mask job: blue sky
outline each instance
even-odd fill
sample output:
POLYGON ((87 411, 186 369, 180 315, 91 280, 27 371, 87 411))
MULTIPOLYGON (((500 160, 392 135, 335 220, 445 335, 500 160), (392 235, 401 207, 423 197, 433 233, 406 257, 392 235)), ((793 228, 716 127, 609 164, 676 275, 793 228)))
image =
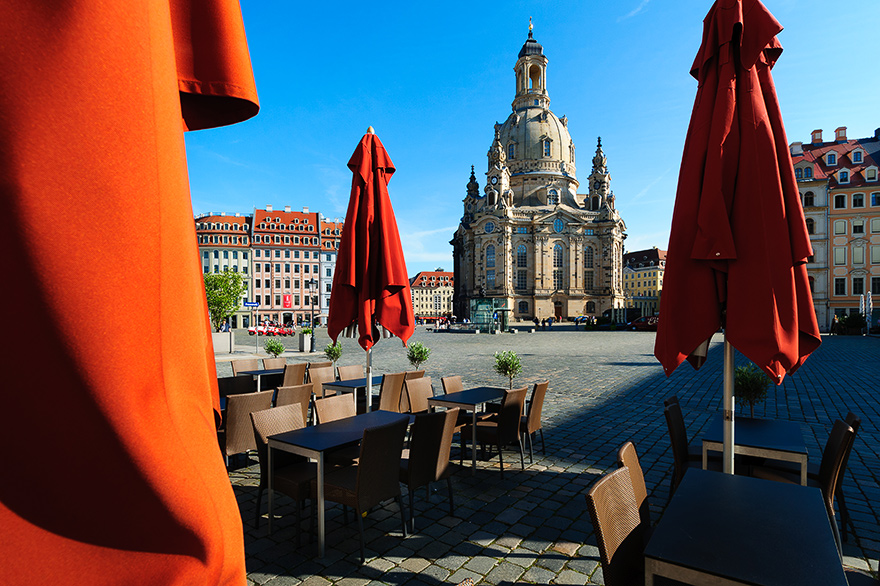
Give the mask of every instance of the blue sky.
MULTIPOLYGON (((345 215, 352 176, 345 166, 366 128, 372 124, 398 169, 388 188, 398 221, 409 274, 441 267, 452 270, 450 239, 459 222, 471 164, 483 188, 494 123, 507 119, 514 94, 514 65, 533 18, 535 39, 543 45, 548 62, 547 85, 553 113, 569 118, 569 130, 578 150, 578 178, 584 182, 599 135, 608 160, 617 207, 627 226, 626 250, 667 245, 681 155, 697 85, 688 72, 701 41, 702 21, 712 4, 709 0, 672 0, 449 2, 293 2, 242 0, 242 10, 262 109, 254 119, 226 128, 187 133, 186 140, 194 214, 215 211, 251 213, 254 207, 307 206, 331 219, 345 215)), ((809 142, 811 130, 822 128, 828 138, 838 126, 847 126, 849 138, 872 136, 880 124, 880 75, 877 71, 880 2, 876 0, 765 0, 765 4, 786 29, 778 36, 785 50, 773 72, 789 141, 809 142)))

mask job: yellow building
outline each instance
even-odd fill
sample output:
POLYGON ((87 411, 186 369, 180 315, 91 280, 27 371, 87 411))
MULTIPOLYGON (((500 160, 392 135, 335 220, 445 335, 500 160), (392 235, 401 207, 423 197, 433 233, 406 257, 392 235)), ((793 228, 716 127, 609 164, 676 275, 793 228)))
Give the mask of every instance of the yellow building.
POLYGON ((452 317, 452 300, 454 289, 453 273, 442 271, 422 271, 411 279, 411 287, 414 316, 420 320, 433 322, 442 317, 452 317))
POLYGON ((660 300, 666 261, 666 251, 655 247, 651 249, 633 252, 624 254, 623 260, 624 266, 623 277, 627 308, 628 318, 634 318, 637 314, 641 316, 654 315, 659 312, 660 300))

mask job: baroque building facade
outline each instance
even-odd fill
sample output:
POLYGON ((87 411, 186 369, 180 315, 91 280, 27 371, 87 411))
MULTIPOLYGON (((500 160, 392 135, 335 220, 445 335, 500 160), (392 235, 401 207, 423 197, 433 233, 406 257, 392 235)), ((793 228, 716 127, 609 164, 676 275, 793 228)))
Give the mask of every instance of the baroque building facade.
POLYGON ((530 26, 529 36, 518 55, 514 69, 515 93, 511 113, 503 123, 496 123, 489 153, 485 187, 482 194, 472 166, 461 222, 452 239, 454 266, 454 315, 478 322, 487 320, 486 313, 511 321, 550 318, 564 320, 583 315, 600 317, 625 306, 622 258, 626 227, 617 210, 606 158, 599 139, 589 176, 587 193, 578 193, 574 144, 569 133, 567 117, 558 118, 549 108, 550 100, 546 84, 547 61, 542 47, 533 37, 530 26))
POLYGON ((435 322, 442 318, 450 318, 452 314, 452 300, 454 289, 454 275, 450 272, 439 270, 435 271, 421 271, 414 277, 410 279, 410 284, 414 315, 416 319, 428 322, 435 322))
POLYGON ((667 251, 654 247, 650 249, 626 253, 623 258, 624 266, 624 286, 628 310, 627 315, 628 321, 636 317, 657 315, 659 311, 659 304, 663 286, 667 251))

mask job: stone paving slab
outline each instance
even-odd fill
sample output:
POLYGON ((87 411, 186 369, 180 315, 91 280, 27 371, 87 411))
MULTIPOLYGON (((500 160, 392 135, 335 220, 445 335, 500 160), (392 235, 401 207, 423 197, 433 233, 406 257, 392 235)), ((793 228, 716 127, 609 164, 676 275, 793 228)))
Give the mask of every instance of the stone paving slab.
MULTIPOLYGON (((328 505, 326 558, 318 560, 316 543, 305 544, 308 522, 303 520, 303 545, 295 547, 294 507, 290 500, 279 494, 273 534, 267 532, 265 496, 260 529, 253 528, 254 502, 259 472, 254 457, 229 473, 242 512, 249 584, 430 585, 454 583, 471 576, 477 583, 604 584, 585 496, 593 482, 615 466, 616 449, 627 440, 635 442, 643 468, 654 522, 662 516, 671 479, 672 457, 662 406, 663 399, 675 393, 680 397, 689 436, 694 444, 721 405, 721 336, 716 336, 706 365, 698 372, 685 363, 668 380, 653 356, 654 334, 646 332, 589 332, 561 331, 492 335, 462 335, 427 332, 420 327, 413 338, 433 349, 425 365, 438 394, 440 376, 461 374, 465 386, 507 385, 492 369, 494 351, 516 350, 525 368, 515 383, 526 384, 546 378, 551 381, 544 408, 545 456, 537 436, 532 463, 526 450, 524 471, 513 451, 505 452, 505 478, 501 480, 497 460, 480 460, 474 476, 468 460, 453 478, 455 517, 449 517, 445 485, 440 482, 426 503, 424 488, 415 493, 416 531, 405 538, 401 537, 399 511, 394 501, 369 513, 365 521, 367 562, 359 565, 357 524, 344 524, 339 506, 328 505)), ((772 388, 765 404, 756 408, 755 416, 799 422, 812 460, 818 462, 833 420, 853 410, 862 416, 862 428, 855 442, 843 488, 855 528, 844 545, 845 563, 876 572, 880 548, 878 457, 878 402, 875 397, 880 372, 880 338, 824 336, 822 347, 779 387, 772 388)), ((405 352, 397 340, 382 340, 373 351, 373 366, 379 373, 407 370, 405 352)), ((342 340, 344 352, 339 364, 358 364, 365 356, 353 340, 342 340)), ((319 354, 289 352, 289 362, 315 360, 319 354)), ((218 362, 218 375, 231 374, 229 362, 218 362)), ((327 344, 325 332, 318 330, 318 349, 327 344)), ((736 364, 746 362, 737 353, 736 364)))

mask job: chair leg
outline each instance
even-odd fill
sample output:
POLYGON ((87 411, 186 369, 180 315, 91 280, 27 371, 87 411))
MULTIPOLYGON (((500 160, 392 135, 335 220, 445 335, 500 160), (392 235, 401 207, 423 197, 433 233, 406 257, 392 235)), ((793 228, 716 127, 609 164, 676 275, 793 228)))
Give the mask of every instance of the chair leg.
POLYGON ((343 505, 343 511, 344 525, 348 525, 349 522, 348 517, 348 507, 345 505, 343 505))
POLYGON ((410 510, 411 524, 411 530, 414 534, 415 530, 415 521, 414 516, 415 518, 414 497, 414 488, 409 488, 408 491, 409 506, 410 510))
POLYGON ((520 437, 518 437, 518 441, 521 459, 521 467, 524 471, 524 451, 522 441, 520 437))
POLYGON ((261 501, 264 489, 263 489, 262 484, 258 489, 255 506, 254 528, 257 529, 259 528, 260 513, 261 505, 261 501))
POLYGON ((496 447, 498 447, 499 458, 500 468, 500 474, 502 479, 504 478, 503 465, 503 456, 502 452, 503 452, 501 445, 500 444, 496 447))
MULTIPOLYGON (((407 537, 406 523, 405 516, 405 508, 404 510, 402 495, 398 494, 396 498, 400 511, 402 525, 402 529, 403 537, 407 537)), ((411 515, 413 514, 411 511, 411 515)))
POLYGON ((453 492, 452 487, 451 476, 446 478, 447 483, 448 493, 450 509, 450 516, 454 518, 454 509, 453 492))
POLYGON ((546 448, 544 440, 543 428, 542 428, 540 429, 539 430, 541 435, 542 449, 542 454, 546 456, 546 448))
POLYGON ((355 516, 356 516, 358 525, 360 541, 360 558, 361 564, 365 563, 365 551, 364 536, 363 521, 363 517, 359 508, 356 508, 355 516))
POLYGON ((848 537, 847 527, 850 522, 850 518, 848 514, 842 489, 840 486, 841 489, 837 491, 836 495, 841 516, 842 541, 847 542, 847 535, 848 537))
POLYGON ((533 434, 527 432, 526 436, 528 439, 529 450, 530 460, 530 464, 534 463, 533 462, 533 434))

